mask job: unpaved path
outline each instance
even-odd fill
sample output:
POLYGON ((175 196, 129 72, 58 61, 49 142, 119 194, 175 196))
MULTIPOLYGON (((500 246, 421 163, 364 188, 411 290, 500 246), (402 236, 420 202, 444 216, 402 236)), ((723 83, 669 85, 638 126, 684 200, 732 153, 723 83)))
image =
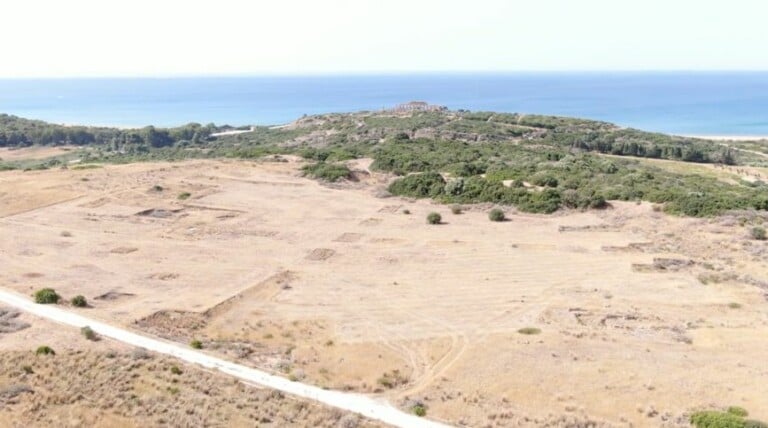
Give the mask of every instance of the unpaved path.
POLYGON ((446 425, 402 412, 384 401, 378 401, 366 396, 323 389, 284 378, 208 355, 204 353, 175 344, 142 335, 89 318, 52 306, 35 304, 27 298, 15 293, 0 290, 0 302, 49 320, 79 328, 88 326, 100 335, 134 346, 175 357, 185 361, 213 369, 245 381, 281 391, 296 396, 309 399, 334 407, 352 412, 399 427, 445 427, 446 425))

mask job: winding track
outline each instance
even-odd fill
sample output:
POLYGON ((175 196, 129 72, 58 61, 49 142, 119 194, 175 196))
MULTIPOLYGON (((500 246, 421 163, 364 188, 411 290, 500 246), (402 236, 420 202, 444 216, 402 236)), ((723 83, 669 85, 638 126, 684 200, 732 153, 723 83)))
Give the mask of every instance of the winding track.
POLYGON ((101 335, 130 345, 144 348, 148 350, 172 356, 188 362, 219 371, 247 382, 278 390, 296 396, 316 401, 337 408, 353 412, 389 424, 400 427, 428 428, 447 427, 446 425, 403 412, 383 401, 378 401, 366 396, 323 389, 314 386, 296 382, 258 370, 221 359, 183 346, 142 335, 64 310, 51 306, 35 304, 26 297, 0 289, 0 302, 52 321, 80 328, 88 326, 101 335))

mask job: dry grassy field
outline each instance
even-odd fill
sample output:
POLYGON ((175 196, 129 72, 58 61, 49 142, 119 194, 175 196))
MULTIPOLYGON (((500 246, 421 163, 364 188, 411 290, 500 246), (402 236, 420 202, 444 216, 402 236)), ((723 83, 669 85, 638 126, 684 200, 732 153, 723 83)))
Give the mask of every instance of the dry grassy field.
MULTIPOLYGON (((740 405, 756 418, 768 419, 768 248, 765 241, 751 241, 738 215, 705 220, 670 217, 645 204, 615 203, 608 210, 535 215, 507 212, 508 222, 489 222, 487 206, 466 206, 460 215, 443 205, 384 196, 383 189, 388 177, 365 171, 366 162, 356 162, 358 181, 331 186, 301 177, 296 159, 285 162, 206 161, 136 164, 79 170, 15 171, 0 173, 0 285, 27 294, 44 287, 54 287, 65 299, 82 293, 92 306, 79 310, 90 316, 185 343, 200 339, 206 351, 316 385, 379 395, 404 408, 423 402, 429 417, 463 426, 687 426, 687 414, 695 409, 740 405), (442 214, 443 224, 429 226, 424 219, 432 211, 442 214)), ((33 321, 31 328, 3 335, 2 340, 38 345, 40 330, 33 321)), ((105 362, 95 347, 82 357, 105 362)), ((3 364, 19 364, 12 353, 3 355, 3 364)), ((69 339, 46 338, 55 348, 69 339)), ((0 420, 13 422, 0 409, 0 420)))

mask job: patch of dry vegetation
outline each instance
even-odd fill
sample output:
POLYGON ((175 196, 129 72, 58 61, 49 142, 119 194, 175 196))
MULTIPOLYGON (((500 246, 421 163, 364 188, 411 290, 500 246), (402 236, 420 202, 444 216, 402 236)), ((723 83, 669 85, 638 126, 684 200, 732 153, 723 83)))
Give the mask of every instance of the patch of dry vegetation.
POLYGON ((0 425, 25 426, 104 426, 137 427, 170 425, 175 426, 356 427, 373 427, 378 425, 361 417, 293 398, 276 391, 251 387, 224 376, 187 365, 182 366, 175 360, 142 352, 118 353, 114 352, 74 351, 60 352, 55 355, 35 357, 31 352, 9 351, 0 354, 0 425))

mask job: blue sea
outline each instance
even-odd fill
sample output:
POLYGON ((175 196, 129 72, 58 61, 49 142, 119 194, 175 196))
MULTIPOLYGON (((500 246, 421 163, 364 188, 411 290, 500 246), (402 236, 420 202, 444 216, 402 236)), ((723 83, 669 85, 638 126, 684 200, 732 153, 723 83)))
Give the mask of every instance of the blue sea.
POLYGON ((125 126, 174 126, 191 122, 242 125, 269 125, 286 123, 305 114, 381 109, 412 100, 422 100, 456 109, 483 110, 560 115, 597 119, 646 130, 688 135, 768 136, 768 72, 551 73, 290 76, 175 78, 125 78, 21 80, 0 80, 0 112, 58 123, 125 126))

